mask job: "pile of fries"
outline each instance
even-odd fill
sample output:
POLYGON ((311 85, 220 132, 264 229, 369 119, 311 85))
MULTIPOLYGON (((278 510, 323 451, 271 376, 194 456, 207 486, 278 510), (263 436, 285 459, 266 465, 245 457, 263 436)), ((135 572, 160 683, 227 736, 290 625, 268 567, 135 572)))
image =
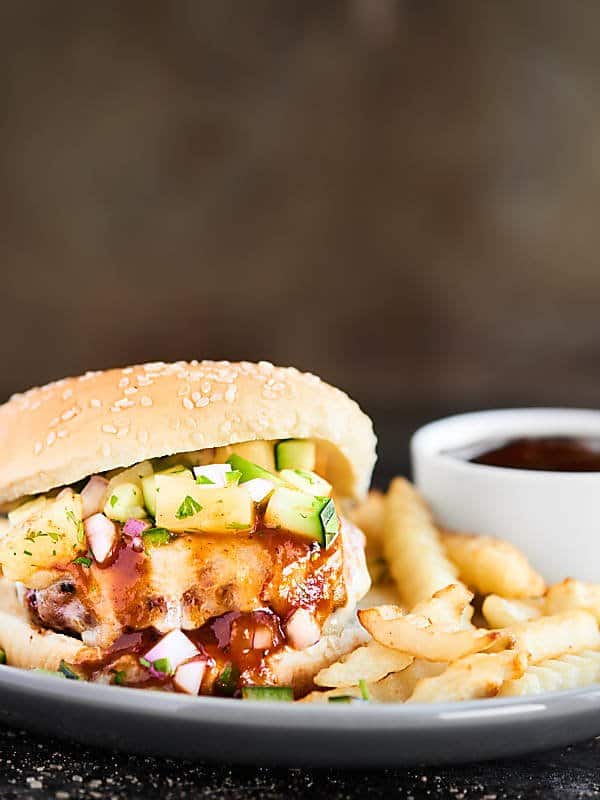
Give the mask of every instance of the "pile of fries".
POLYGON ((437 527, 429 509, 414 487, 403 478, 395 478, 386 495, 374 491, 355 511, 352 519, 367 535, 367 555, 377 595, 396 598, 394 603, 360 609, 357 617, 372 639, 319 673, 314 680, 319 688, 299 702, 323 702, 359 699, 383 702, 430 703, 504 696, 519 696, 578 687, 600 681, 600 586, 569 579, 549 587, 517 548, 503 540, 449 531, 437 527))

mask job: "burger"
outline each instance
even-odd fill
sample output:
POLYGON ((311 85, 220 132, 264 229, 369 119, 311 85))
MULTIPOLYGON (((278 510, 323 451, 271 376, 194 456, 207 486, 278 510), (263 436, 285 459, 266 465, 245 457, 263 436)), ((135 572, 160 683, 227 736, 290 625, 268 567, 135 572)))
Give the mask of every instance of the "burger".
POLYGON ((161 362, 89 373, 14 395, 0 410, 0 503, 5 515, 0 538, 0 644, 10 665, 64 672, 68 677, 143 688, 228 696, 298 697, 310 689, 315 673, 355 647, 363 637, 353 611, 370 586, 362 533, 347 520, 347 510, 367 491, 375 458, 375 441, 371 421, 347 395, 312 375, 267 363, 193 361, 168 364, 161 362))

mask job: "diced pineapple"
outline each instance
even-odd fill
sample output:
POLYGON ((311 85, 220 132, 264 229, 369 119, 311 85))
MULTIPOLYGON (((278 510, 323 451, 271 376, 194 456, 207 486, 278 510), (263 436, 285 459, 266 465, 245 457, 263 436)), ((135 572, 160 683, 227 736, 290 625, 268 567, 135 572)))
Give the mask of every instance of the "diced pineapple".
POLYGON ((86 551, 87 547, 82 521, 82 509, 80 496, 69 489, 65 489, 55 498, 46 498, 46 502, 33 509, 33 513, 18 519, 0 538, 0 562, 5 577, 17 581, 28 582, 40 567, 49 570, 72 561, 78 554, 86 551))
POLYGON ((209 486, 196 484, 193 478, 180 474, 157 474, 155 478, 156 494, 156 525, 176 532, 185 531, 199 531, 209 533, 230 533, 249 531, 253 528, 255 515, 255 506, 249 494, 243 487, 231 486, 224 488, 213 488, 209 486))
POLYGON ((176 464, 166 468, 145 476, 141 480, 142 488, 145 506, 151 516, 156 517, 156 491, 155 474, 176 475, 184 475, 193 480, 193 475, 190 469, 181 464, 176 464))
POLYGON ((35 513, 40 511, 50 502, 45 495, 41 495, 22 504, 8 513, 8 518, 11 525, 15 525, 31 516, 35 513))
POLYGON ((274 441, 258 440, 229 445, 222 447, 216 449, 213 460, 216 463, 223 463, 227 461, 232 454, 236 454, 249 461, 260 466, 269 471, 273 472, 275 469, 274 441))
POLYGON ((279 476, 289 485, 299 490, 315 496, 331 496, 332 485, 314 472, 300 469, 284 469, 280 471, 279 476))
POLYGON ((147 516, 144 504, 144 494, 141 486, 135 483, 123 482, 113 487, 112 491, 108 494, 104 509, 104 514, 111 519, 120 522, 126 522, 129 518, 142 519, 147 516))

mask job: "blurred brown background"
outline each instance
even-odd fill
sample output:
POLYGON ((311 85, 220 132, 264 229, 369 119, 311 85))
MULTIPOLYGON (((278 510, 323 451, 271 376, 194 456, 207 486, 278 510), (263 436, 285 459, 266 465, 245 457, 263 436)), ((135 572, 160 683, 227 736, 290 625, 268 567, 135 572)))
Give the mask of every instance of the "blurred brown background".
POLYGON ((600 4, 596 2, 519 1, 351 0, 340 2, 181 2, 166 3, 3 3, 0 12, 0 130, 1 398, 29 385, 86 369, 143 360, 190 358, 268 359, 309 369, 349 390, 373 415, 382 439, 383 473, 406 461, 407 433, 425 419, 457 410, 514 404, 597 405, 600 386, 600 4))

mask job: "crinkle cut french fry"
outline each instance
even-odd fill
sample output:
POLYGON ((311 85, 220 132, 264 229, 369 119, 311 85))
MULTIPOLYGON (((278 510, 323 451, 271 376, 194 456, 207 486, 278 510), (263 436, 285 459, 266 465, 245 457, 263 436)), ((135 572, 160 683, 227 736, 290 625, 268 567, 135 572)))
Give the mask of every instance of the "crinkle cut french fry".
POLYGON ((349 516, 352 522, 366 535, 368 544, 373 542, 382 543, 384 530, 384 515, 385 501, 383 493, 377 490, 371 490, 363 501, 358 504, 350 511, 349 516))
POLYGON ((549 659, 529 667, 521 678, 510 680, 504 684, 500 693, 501 696, 517 696, 541 694, 545 692, 579 688, 600 681, 600 650, 586 650, 576 654, 566 654, 556 659, 549 659))
POLYGON ((508 651, 498 653, 479 653, 459 660, 452 664, 439 676, 424 679, 418 682, 407 703, 415 703, 450 702, 496 696, 506 680, 515 680, 524 674, 527 663, 526 657, 520 653, 508 651))
POLYGON ((593 615, 588 612, 580 610, 573 610, 550 616, 543 616, 538 619, 516 624, 501 630, 509 639, 511 649, 520 651, 526 655, 530 664, 534 664, 549 659, 555 658, 566 653, 576 653, 584 650, 600 648, 600 635, 597 622, 593 615))
POLYGON ((372 699, 378 702, 397 703, 406 701, 413 692, 417 683, 425 678, 438 676, 447 669, 447 664, 443 662, 432 662, 420 659, 415 659, 412 664, 402 671, 393 673, 379 681, 369 686, 369 692, 372 699))
POLYGON ((383 543, 384 553, 392 575, 398 587, 403 602, 408 608, 428 599, 437 591, 450 584, 457 582, 457 570, 447 558, 429 509, 414 487, 404 478, 397 478, 392 481, 385 502, 384 538, 383 543))
POLYGON ((441 531, 441 539, 449 559, 456 565, 460 579, 478 594, 497 594, 506 598, 521 598, 539 596, 545 592, 545 583, 541 575, 532 568, 524 554, 509 542, 496 538, 446 531, 441 531))
POLYGON ((503 632, 472 628, 449 630, 447 625, 432 624, 426 617, 413 615, 404 615, 399 608, 396 616, 392 616, 387 610, 394 607, 380 607, 358 611, 360 622, 380 644, 430 661, 454 661, 467 655, 488 649, 494 644, 506 640, 503 632))
POLYGON ((317 686, 330 687, 342 687, 357 686, 360 680, 371 682, 379 681, 390 673, 403 670, 412 663, 413 658, 405 653, 384 647, 376 641, 371 641, 364 646, 358 648, 338 661, 320 671, 314 679, 317 686))
POLYGON ((502 628, 541 617, 544 612, 545 598, 531 598, 527 600, 509 599, 490 593, 485 599, 482 605, 482 613, 488 625, 492 628, 502 628))
POLYGON ((589 583, 568 578, 560 583, 554 585, 549 588, 546 597, 546 614, 553 614, 568 610, 578 609, 587 610, 595 616, 596 620, 600 622, 600 585, 589 583))

